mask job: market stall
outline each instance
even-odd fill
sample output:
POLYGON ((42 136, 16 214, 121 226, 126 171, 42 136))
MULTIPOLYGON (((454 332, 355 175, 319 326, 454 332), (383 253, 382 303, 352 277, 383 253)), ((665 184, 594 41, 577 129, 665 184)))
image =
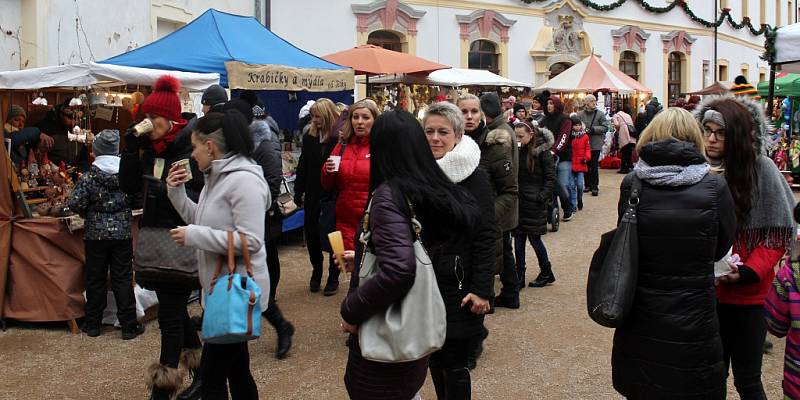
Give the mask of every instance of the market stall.
MULTIPOLYGON (((82 236, 82 219, 69 215, 64 205, 74 182, 79 176, 81 167, 68 161, 53 162, 43 148, 28 148, 26 157, 12 161, 5 145, 0 152, 0 289, 0 320, 9 319, 34 322, 55 321, 69 321, 73 331, 78 330, 74 320, 83 315, 83 266, 85 257, 82 236)), ((91 144, 94 132, 107 128, 125 131, 138 112, 138 104, 157 77, 166 74, 174 75, 182 84, 187 102, 189 90, 201 90, 219 81, 217 73, 189 73, 86 63, 15 71, 0 72, 0 108, 4 117, 12 104, 26 116, 26 127, 7 133, 12 137, 45 118, 69 111, 71 124, 61 132, 42 132, 60 136, 68 143, 69 153, 85 155, 81 162, 89 162, 87 149, 91 144), (57 113, 52 105, 60 105, 57 113)))
POLYGON ((353 74, 349 68, 328 62, 298 48, 276 35, 253 18, 210 9, 191 22, 163 38, 128 52, 100 61, 100 64, 220 74, 220 84, 232 90, 239 89, 256 90, 272 116, 282 129, 291 131, 297 123, 299 111, 308 100, 326 97, 336 102, 352 104, 353 74))

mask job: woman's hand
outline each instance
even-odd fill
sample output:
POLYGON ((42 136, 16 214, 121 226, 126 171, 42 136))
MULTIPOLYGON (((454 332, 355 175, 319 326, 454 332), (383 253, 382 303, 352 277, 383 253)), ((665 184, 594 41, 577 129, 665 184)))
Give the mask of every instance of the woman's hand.
POLYGON ((42 133, 41 132, 39 137, 40 143, 40 147, 47 151, 51 150, 54 146, 54 139, 50 136, 46 134, 42 133))
POLYGON ((738 282, 741 278, 739 271, 738 265, 737 265, 726 260, 726 261, 731 269, 731 272, 727 274, 720 277, 719 280, 720 283, 730 284, 738 282))
POLYGON ((330 173, 335 172, 336 167, 336 163, 331 159, 333 158, 328 158, 325 163, 324 165, 326 172, 330 173))
POLYGON ((170 230, 170 234, 173 240, 178 244, 182 246, 186 245, 185 244, 186 232, 187 227, 185 226, 180 226, 170 230))
POLYGON ((477 314, 484 314, 490 311, 490 305, 488 299, 484 299, 472 293, 469 293, 463 298, 461 304, 461 308, 467 305, 471 302, 470 309, 472 313, 477 314))
POLYGON ((355 252, 351 250, 347 250, 342 253, 342 257, 345 263, 345 266, 340 266, 339 263, 338 258, 334 258, 335 264, 344 272, 353 272, 355 268, 354 261, 355 256, 355 252))
POLYGON ((354 325, 352 325, 343 320, 342 320, 340 324, 341 329, 342 328, 343 332, 349 333, 354 335, 358 335, 358 326, 354 325))
POLYGON ((167 185, 174 188, 184 184, 188 181, 188 175, 184 167, 180 166, 176 164, 171 166, 167 179, 166 178, 167 185))

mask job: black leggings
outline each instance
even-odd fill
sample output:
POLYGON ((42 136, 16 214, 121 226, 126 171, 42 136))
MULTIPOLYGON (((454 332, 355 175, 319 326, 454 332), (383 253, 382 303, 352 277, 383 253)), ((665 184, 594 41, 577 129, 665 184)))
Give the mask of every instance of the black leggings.
POLYGON ((178 368, 181 353, 182 349, 199 349, 201 344, 198 334, 191 321, 187 309, 187 304, 192 290, 186 289, 177 289, 173 290, 156 290, 156 294, 159 301, 158 321, 161 333, 161 346, 160 363, 173 368, 178 368))
POLYGON ((586 176, 586 187, 592 190, 598 190, 599 186, 599 157, 602 151, 598 150, 591 150, 591 158, 589 164, 589 168, 588 173, 586 176))
POLYGON ((734 378, 734 384, 742 400, 767 400, 761 380, 764 341, 766 336, 766 324, 763 305, 744 305, 718 304, 717 309, 720 326, 720 333, 723 345, 726 366, 731 366, 734 378))
POLYGON ((447 338, 442 348, 431 355, 429 365, 432 380, 439 400, 467 400, 471 398, 471 381, 467 362, 469 355, 474 353, 475 349, 483 339, 481 335, 465 338, 447 338))
POLYGON ((132 243, 130 239, 123 240, 85 240, 85 275, 86 289, 85 324, 90 327, 100 327, 102 320, 102 315, 107 305, 107 279, 110 269, 111 287, 115 297, 119 322, 124 330, 134 330, 137 322, 133 284, 133 277, 131 261, 132 257, 132 243))
MULTIPOLYGON (((304 232, 308 254, 312 268, 312 279, 320 281, 323 274, 324 255, 320 238, 319 213, 319 209, 314 209, 306 208, 304 219, 304 232)), ((338 281, 340 270, 334 263, 334 257, 329 253, 329 272, 328 281, 338 281)))
POLYGON ((621 148, 620 152, 621 156, 621 165, 620 169, 624 171, 632 170, 633 166, 632 159, 633 151, 635 147, 635 143, 629 143, 621 148))
POLYGON ((228 400, 228 386, 230 386, 231 400, 258 400, 257 386, 250 371, 249 351, 247 342, 228 344, 214 344, 206 343, 203 347, 201 362, 202 392, 202 400, 228 400))

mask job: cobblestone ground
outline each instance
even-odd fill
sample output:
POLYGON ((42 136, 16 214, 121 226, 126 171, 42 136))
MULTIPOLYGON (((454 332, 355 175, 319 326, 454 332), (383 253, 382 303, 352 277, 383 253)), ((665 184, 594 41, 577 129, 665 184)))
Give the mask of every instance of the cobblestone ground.
MULTIPOLYGON (((473 397, 477 399, 620 399, 611 386, 610 356, 612 331, 594 324, 585 312, 585 284, 589 260, 602 232, 609 230, 615 222, 615 209, 621 175, 602 170, 600 197, 585 197, 586 206, 573 221, 561 223, 561 231, 544 236, 558 281, 553 285, 542 289, 525 288, 521 295, 522 308, 518 310, 502 309, 486 319, 491 333, 486 343, 486 350, 473 374, 473 397)), ((157 323, 151 320, 144 335, 132 341, 122 342, 118 331, 109 328, 98 338, 69 334, 62 324, 46 325, 15 325, 0 334, 0 399, 146 399, 144 372, 147 365, 158 358, 159 339, 157 323)), ((282 362, 274 359, 275 334, 265 322, 262 338, 250 344, 251 365, 262 399, 346 399, 342 380, 346 359, 345 335, 339 331, 338 310, 344 291, 332 297, 308 293, 307 286, 309 270, 305 249, 296 241, 281 248, 282 277, 278 295, 280 305, 297 329, 291 356, 282 362)), ((771 338, 775 345, 774 353, 764 356, 763 380, 770 400, 782 398, 780 386, 782 371, 783 340, 771 338)), ((429 378, 421 393, 426 400, 436 398, 429 378)), ((530 267, 536 268, 536 257, 529 247, 527 260, 530 267)), ((730 383, 730 398, 738 398, 730 383)), ((191 313, 199 313, 198 305, 192 304, 191 313)))

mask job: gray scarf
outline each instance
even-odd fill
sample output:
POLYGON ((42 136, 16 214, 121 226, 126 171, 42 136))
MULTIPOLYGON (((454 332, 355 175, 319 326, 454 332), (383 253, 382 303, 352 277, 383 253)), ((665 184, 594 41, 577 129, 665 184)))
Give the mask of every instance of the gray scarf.
POLYGON ((754 195, 753 206, 749 213, 747 221, 739 221, 740 233, 745 241, 748 251, 761 244, 771 248, 785 247, 788 251, 795 241, 796 229, 796 224, 793 218, 793 211, 796 201, 790 187, 772 160, 764 156, 759 156, 756 161, 757 179, 757 191, 754 195))
POLYGON ((643 159, 639 159, 634 169, 634 171, 640 179, 654 186, 687 186, 695 184, 701 181, 709 171, 710 167, 707 163, 690 165, 689 166, 671 165, 650 166, 643 159))

